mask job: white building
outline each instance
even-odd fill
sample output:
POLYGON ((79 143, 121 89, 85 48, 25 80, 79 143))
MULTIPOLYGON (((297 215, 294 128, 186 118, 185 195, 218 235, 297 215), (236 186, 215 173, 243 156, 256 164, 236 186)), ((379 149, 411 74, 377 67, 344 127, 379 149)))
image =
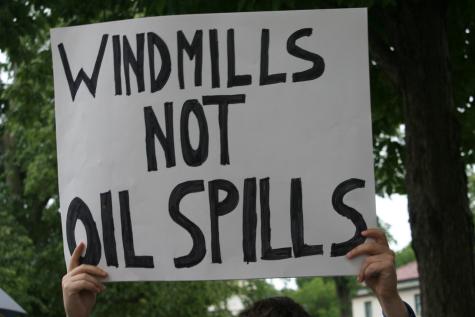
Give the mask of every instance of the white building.
MULTIPOLYGON (((412 307, 418 317, 421 317, 421 303, 419 283, 419 276, 416 262, 415 261, 397 269, 398 288, 401 298, 412 307)), ((382 310, 377 299, 373 294, 371 290, 367 288, 363 288, 358 290, 352 301, 352 309, 353 317, 378 317, 382 316, 382 310)))

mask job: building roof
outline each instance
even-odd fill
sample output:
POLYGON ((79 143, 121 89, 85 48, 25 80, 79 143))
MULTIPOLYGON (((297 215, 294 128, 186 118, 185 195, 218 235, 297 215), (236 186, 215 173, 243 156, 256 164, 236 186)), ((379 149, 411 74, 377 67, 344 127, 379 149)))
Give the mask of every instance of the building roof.
POLYGON ((398 282, 408 280, 414 279, 418 279, 419 277, 417 262, 413 261, 401 267, 400 267, 396 270, 397 278, 398 282))

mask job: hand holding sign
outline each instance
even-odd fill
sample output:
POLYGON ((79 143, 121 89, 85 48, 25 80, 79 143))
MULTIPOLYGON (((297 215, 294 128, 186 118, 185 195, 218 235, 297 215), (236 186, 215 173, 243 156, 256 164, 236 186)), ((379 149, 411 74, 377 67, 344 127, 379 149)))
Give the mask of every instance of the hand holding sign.
POLYGON ((105 288, 100 279, 105 278, 108 273, 97 267, 80 263, 81 254, 85 248, 85 243, 80 243, 74 251, 71 257, 67 273, 62 280, 63 300, 66 313, 68 317, 85 317, 89 316, 95 304, 97 294, 103 291, 105 288))
POLYGON ((408 316, 406 308, 398 293, 397 286, 397 280, 395 264, 395 253, 389 249, 388 243, 385 233, 380 229, 373 228, 362 232, 363 237, 374 239, 373 241, 360 245, 347 254, 347 259, 353 259, 356 257, 366 255, 366 257, 362 264, 357 278, 359 282, 365 282, 367 286, 373 290, 381 305, 386 316, 408 316))
MULTIPOLYGON (((397 284, 393 253, 389 248, 387 242, 384 232, 380 229, 371 228, 361 233, 366 237, 375 239, 375 241, 358 247, 346 254, 349 259, 364 255, 368 256, 361 266, 358 281, 366 280, 367 284, 373 289, 381 304, 385 315, 389 317, 396 316, 409 316, 405 306, 398 294, 396 284, 397 284)), ((65 309, 68 317, 85 317, 89 316, 95 303, 95 295, 104 289, 97 277, 105 277, 105 272, 97 268, 86 265, 79 266, 79 257, 84 248, 84 244, 80 243, 73 253, 67 275, 63 279, 63 292, 65 309)))

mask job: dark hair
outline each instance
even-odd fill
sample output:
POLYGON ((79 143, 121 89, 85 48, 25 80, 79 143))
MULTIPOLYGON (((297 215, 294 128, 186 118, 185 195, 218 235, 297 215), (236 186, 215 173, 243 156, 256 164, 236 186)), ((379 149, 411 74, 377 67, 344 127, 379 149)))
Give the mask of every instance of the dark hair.
POLYGON ((303 307, 291 299, 287 297, 272 297, 255 302, 252 306, 243 311, 239 315, 239 317, 311 317, 304 309, 303 307))

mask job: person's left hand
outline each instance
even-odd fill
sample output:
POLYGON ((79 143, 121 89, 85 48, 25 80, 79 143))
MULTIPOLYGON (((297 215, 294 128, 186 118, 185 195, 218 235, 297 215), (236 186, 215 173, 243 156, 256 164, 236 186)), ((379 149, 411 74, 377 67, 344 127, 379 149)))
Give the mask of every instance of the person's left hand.
POLYGON ((96 302, 96 295, 104 290, 105 288, 101 281, 101 280, 107 276, 107 273, 101 269, 95 266, 83 264, 80 264, 80 257, 85 247, 84 243, 81 242, 74 251, 71 257, 67 274, 63 277, 62 281, 63 299, 65 311, 68 317, 88 317, 90 314, 96 302))

